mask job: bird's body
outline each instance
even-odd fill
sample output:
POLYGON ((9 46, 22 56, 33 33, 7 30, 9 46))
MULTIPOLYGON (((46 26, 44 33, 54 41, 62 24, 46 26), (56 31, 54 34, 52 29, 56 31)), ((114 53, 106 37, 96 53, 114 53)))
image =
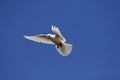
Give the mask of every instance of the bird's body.
POLYGON ((43 34, 32 36, 23 36, 27 39, 32 40, 38 42, 40 42, 48 44, 55 44, 56 46, 56 48, 58 51, 62 56, 66 56, 70 54, 72 50, 72 45, 70 44, 65 43, 66 41, 66 40, 62 35, 59 29, 57 28, 59 27, 52 26, 52 28, 51 28, 54 34, 55 35, 51 34, 43 34))
POLYGON ((59 39, 52 35, 49 35, 49 39, 55 44, 58 45, 58 46, 62 44, 62 40, 59 39))

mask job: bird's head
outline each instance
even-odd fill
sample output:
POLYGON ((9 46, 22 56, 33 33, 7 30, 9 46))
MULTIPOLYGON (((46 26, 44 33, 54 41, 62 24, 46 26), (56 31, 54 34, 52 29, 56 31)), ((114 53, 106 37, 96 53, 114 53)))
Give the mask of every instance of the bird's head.
POLYGON ((55 36, 51 34, 47 34, 48 37, 53 37, 55 36))
POLYGON ((51 37, 52 34, 47 34, 48 37, 51 37))
POLYGON ((51 34, 48 34, 46 35, 50 37, 51 34))

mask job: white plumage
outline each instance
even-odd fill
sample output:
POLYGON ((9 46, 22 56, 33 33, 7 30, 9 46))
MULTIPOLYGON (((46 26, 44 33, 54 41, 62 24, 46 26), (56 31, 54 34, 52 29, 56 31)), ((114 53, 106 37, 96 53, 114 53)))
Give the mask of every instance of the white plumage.
POLYGON ((51 29, 54 34, 53 35, 51 34, 41 34, 33 36, 24 36, 25 38, 30 40, 43 43, 50 44, 55 44, 56 49, 57 49, 60 54, 60 55, 65 56, 69 55, 71 53, 72 49, 72 45, 70 44, 65 43, 66 41, 66 40, 61 33, 58 27, 56 27, 52 25, 51 29))

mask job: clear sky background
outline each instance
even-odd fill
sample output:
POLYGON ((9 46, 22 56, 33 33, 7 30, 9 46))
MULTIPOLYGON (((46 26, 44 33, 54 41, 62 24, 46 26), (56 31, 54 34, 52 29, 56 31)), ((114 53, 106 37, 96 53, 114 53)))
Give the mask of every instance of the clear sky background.
POLYGON ((0 3, 0 80, 120 80, 120 4, 119 0, 1 0, 0 3), (40 44, 23 38, 23 35, 34 35, 42 33, 52 33, 51 29, 51 25, 55 25, 59 27, 63 34, 66 38, 68 43, 73 44, 73 50, 70 55, 66 57, 62 57, 57 51, 53 45, 40 44))

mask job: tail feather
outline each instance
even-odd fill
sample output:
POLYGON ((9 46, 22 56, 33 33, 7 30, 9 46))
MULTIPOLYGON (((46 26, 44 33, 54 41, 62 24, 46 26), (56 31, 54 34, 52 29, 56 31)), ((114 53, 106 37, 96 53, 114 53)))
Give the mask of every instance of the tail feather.
POLYGON ((56 48, 60 54, 60 55, 65 56, 69 55, 71 53, 72 49, 72 45, 71 44, 63 43, 63 45, 59 47, 56 46, 56 48))

